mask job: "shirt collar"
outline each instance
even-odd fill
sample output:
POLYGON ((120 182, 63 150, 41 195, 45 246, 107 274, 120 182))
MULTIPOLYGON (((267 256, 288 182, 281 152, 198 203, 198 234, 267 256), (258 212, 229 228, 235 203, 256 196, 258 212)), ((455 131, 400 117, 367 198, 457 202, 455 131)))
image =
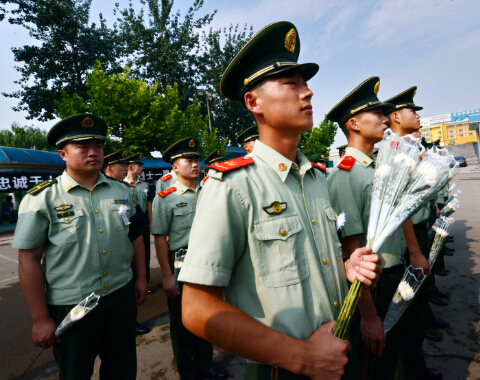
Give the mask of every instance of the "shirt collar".
MULTIPOLYGON (((62 173, 62 183, 67 191, 76 187, 83 187, 68 174, 66 170, 62 173)), ((109 185, 111 184, 109 180, 107 179, 103 173, 99 172, 96 185, 94 187, 98 186, 99 184, 104 183, 109 185)))
POLYGON ((347 147, 345 151, 345 156, 351 156, 355 158, 359 163, 366 167, 373 163, 375 161, 370 157, 369 157, 359 150, 355 148, 351 147, 347 147))
POLYGON ((298 165, 285 157, 259 140, 257 140, 254 146, 252 153, 263 161, 272 168, 274 172, 278 175, 282 182, 284 183, 289 173, 292 168, 299 168, 299 174, 302 175, 313 167, 306 157, 299 151, 297 151, 297 159, 299 163, 298 165))
POLYGON ((174 184, 173 186, 177 187, 176 188, 176 192, 179 194, 183 194, 188 191, 194 191, 182 183, 177 180, 174 184))

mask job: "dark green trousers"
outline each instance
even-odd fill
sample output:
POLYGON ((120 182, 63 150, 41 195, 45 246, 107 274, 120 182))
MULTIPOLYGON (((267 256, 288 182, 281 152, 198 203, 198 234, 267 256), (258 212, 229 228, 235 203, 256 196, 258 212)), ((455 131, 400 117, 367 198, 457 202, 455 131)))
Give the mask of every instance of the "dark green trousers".
MULTIPOLYGON (((403 315, 397 323, 387 334, 386 346, 381 357, 376 356, 364 345, 360 329, 360 314, 357 308, 352 321, 350 332, 350 341, 352 348, 348 355, 349 361, 345 368, 345 374, 341 379, 348 380, 374 379, 381 380, 389 380, 394 376, 397 366, 401 349, 402 337, 405 331, 404 317, 403 315)), ((395 292, 406 270, 402 264, 388 269, 384 269, 376 288, 371 291, 373 300, 375 304, 379 317, 383 320, 395 292)))
POLYGON ((244 380, 308 380, 308 377, 295 374, 280 368, 262 364, 250 363, 245 363, 245 373, 244 380))
MULTIPOLYGON (((82 380, 91 379, 93 372, 94 362, 97 355, 101 358, 100 375, 101 380, 135 379, 137 370, 135 326, 135 309, 133 280, 130 283, 110 294, 101 298, 98 305, 83 318, 76 323, 60 337, 62 341, 53 347, 55 359, 59 365, 59 379, 74 380, 82 380)), ((48 305, 50 315, 58 325, 75 305, 63 306, 48 305)))
MULTIPOLYGON (((175 298, 168 297, 168 306, 170 313, 170 333, 173 352, 177 367, 181 380, 194 379, 198 370, 207 369, 213 365, 213 347, 211 343, 193 334, 185 328, 182 322, 182 309, 181 304, 183 283, 180 283, 180 295, 175 298)), ((169 256, 171 269, 173 270, 174 252, 171 251, 169 256)))
POLYGON ((150 236, 149 228, 148 228, 144 231, 143 236, 144 243, 145 249, 145 257, 146 271, 146 275, 147 283, 149 283, 150 279, 150 269, 151 251, 150 240, 151 234, 150 236))

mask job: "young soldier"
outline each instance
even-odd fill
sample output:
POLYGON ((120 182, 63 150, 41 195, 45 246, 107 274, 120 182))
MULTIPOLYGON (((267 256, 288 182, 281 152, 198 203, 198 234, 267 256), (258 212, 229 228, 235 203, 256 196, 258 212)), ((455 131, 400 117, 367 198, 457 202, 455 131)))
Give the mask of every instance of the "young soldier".
POLYGON ((251 153, 255 144, 255 142, 259 137, 259 132, 258 127, 257 125, 253 125, 242 132, 238 135, 236 139, 237 143, 241 145, 244 149, 247 154, 251 153))
POLYGON ((248 360, 245 370, 245 379, 340 379, 347 361, 346 353, 350 348, 349 343, 333 336, 331 332, 348 289, 346 277, 352 282, 356 276, 369 286, 375 282, 380 271, 380 259, 367 248, 357 249, 350 260, 343 262, 336 230, 336 218, 331 206, 324 174, 313 166, 297 148, 299 135, 313 127, 311 99, 313 94, 306 83, 318 70, 318 64, 297 64, 300 44, 296 27, 291 22, 277 22, 264 28, 248 42, 229 65, 221 80, 221 92, 231 100, 243 101, 258 125, 259 137, 250 155, 210 166, 209 178, 202 191, 190 237, 188 251, 179 279, 185 282, 183 289, 183 320, 189 330, 223 348, 248 360))
POLYGON ((327 168, 328 156, 326 159, 326 152, 322 153, 318 153, 309 157, 309 159, 311 162, 316 164, 319 169, 323 171, 326 177, 327 177, 327 173, 326 168, 327 168))
POLYGON ((126 176, 128 172, 128 167, 127 162, 125 158, 125 150, 123 149, 105 156, 104 165, 104 171, 106 176, 122 181, 126 176))
POLYGON ((163 278, 163 289, 168 297, 168 305, 170 313, 170 332, 173 351, 181 380, 195 379, 196 375, 205 376, 213 380, 220 380, 228 378, 228 372, 224 369, 213 366, 213 349, 211 343, 194 335, 183 327, 181 310, 182 286, 175 288, 174 283, 174 265, 175 253, 181 249, 189 249, 188 242, 191 227, 195 214, 198 190, 196 184, 200 170, 198 148, 200 143, 194 138, 186 138, 175 143, 163 153, 163 158, 166 162, 170 162, 174 171, 179 174, 174 186, 159 193, 154 199, 152 233, 155 238, 155 245, 158 261, 161 267, 163 278), (169 242, 165 239, 169 236, 169 242))
MULTIPOLYGON (((329 177, 328 184, 333 207, 336 213, 345 212, 346 222, 342 229, 342 249, 344 258, 348 258, 354 250, 367 245, 366 236, 368 227, 372 187, 374 176, 374 162, 371 157, 374 145, 382 140, 388 120, 381 112, 390 105, 381 103, 377 98, 380 82, 379 77, 371 77, 362 83, 350 93, 327 114, 327 118, 338 123, 348 140, 345 156, 329 177)), ((376 289, 371 292, 367 289, 363 290, 352 324, 350 335, 352 350, 344 379, 390 379, 394 375, 400 350, 401 335, 404 328, 402 321, 398 322, 385 338, 383 330, 383 319, 397 287, 404 273, 403 257, 409 242, 411 247, 412 262, 428 266, 415 242, 405 239, 403 227, 392 238, 387 240, 377 253, 382 259, 382 267, 383 271, 376 289)))
POLYGON ((136 379, 135 305, 143 304, 147 294, 142 233, 142 217, 137 221, 127 184, 108 179, 100 172, 103 162, 103 143, 108 127, 99 116, 83 114, 69 117, 54 125, 47 135, 47 140, 50 145, 58 147, 60 156, 66 163, 66 169, 61 176, 45 181, 30 190, 21 203, 13 247, 19 249, 19 274, 21 287, 33 322, 32 338, 36 346, 45 348, 54 347, 54 356, 60 367, 60 378, 65 379, 91 379, 94 362, 97 355, 101 357, 100 378, 105 379, 136 379), (72 308, 93 292, 101 297, 97 307, 58 338, 54 336, 56 328, 72 308), (127 206, 129 210, 122 216, 119 212, 122 206, 127 206), (137 280, 132 280, 132 260, 137 280))
MULTIPOLYGON (((427 279, 416 295, 414 303, 406 315, 406 321, 408 328, 403 336, 404 344, 403 350, 405 371, 412 370, 416 379, 441 379, 442 375, 439 371, 427 368, 422 348, 424 338, 427 337, 431 340, 441 340, 441 336, 433 329, 427 329, 427 319, 435 320, 433 313, 427 301, 429 284, 431 280, 427 279)), ((413 99, 418 88, 414 86, 387 100, 392 105, 385 113, 389 120, 389 125, 393 132, 397 133, 401 136, 414 133, 420 129, 420 116, 416 113, 424 107, 417 106, 413 99)), ((431 245, 428 240, 428 230, 431 226, 429 221, 433 205, 432 201, 412 217, 413 228, 405 231, 417 241, 423 255, 427 260, 431 245)), ((412 253, 408 252, 411 256, 407 258, 412 266, 419 266, 412 262, 412 253)), ((430 275, 430 268, 423 267, 427 272, 426 274, 430 275)), ((440 325, 448 322, 441 320, 437 320, 440 325)))

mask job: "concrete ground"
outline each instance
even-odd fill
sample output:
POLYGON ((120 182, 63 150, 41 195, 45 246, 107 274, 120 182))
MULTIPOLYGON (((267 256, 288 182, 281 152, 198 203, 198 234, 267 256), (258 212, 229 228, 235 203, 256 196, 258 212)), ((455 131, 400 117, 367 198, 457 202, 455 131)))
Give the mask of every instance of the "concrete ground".
MULTIPOLYGON (((463 193, 459 195, 460 209, 452 215, 455 219, 451 234, 455 236, 455 242, 449 246, 456 249, 454 256, 445 258, 447 268, 452 271, 445 277, 437 277, 437 283, 440 289, 450 293, 448 307, 432 306, 437 317, 448 320, 451 326, 447 329, 439 331, 444 338, 442 342, 436 343, 425 341, 424 348, 428 366, 442 370, 445 379, 452 380, 461 379, 476 380, 480 379, 480 219, 480 166, 472 165, 462 169, 453 181, 463 193)), ((18 380, 23 372, 40 351, 31 342, 31 322, 19 288, 17 266, 17 252, 11 248, 11 234, 0 238, 0 380, 18 380)), ((150 333, 137 339, 138 371, 138 379, 178 379, 171 350, 166 299, 161 289, 161 277, 157 260, 153 257, 151 262, 152 272, 152 284, 159 290, 150 296, 145 305, 139 308, 139 320, 153 329, 150 333)), ((52 380, 58 378, 58 370, 52 356, 51 350, 47 350, 39 358, 24 378, 30 380, 52 380)), ((229 370, 232 379, 242 379, 244 370, 243 360, 229 353, 215 349, 216 363, 229 370)), ((98 379, 98 364, 93 379, 98 379)))

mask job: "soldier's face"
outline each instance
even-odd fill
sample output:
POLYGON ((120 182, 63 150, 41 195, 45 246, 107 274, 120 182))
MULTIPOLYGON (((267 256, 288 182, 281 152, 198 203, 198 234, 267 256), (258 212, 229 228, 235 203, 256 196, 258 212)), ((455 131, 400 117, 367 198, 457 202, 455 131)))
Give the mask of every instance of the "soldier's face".
POLYGON ((116 164, 109 165, 110 171, 112 176, 117 179, 122 180, 127 176, 128 168, 127 164, 123 163, 114 163, 116 164))
POLYGON ((178 158, 172 165, 174 169, 178 174, 178 176, 187 179, 194 179, 198 178, 200 171, 200 167, 198 158, 178 158))
POLYGON ((243 144, 243 147, 248 155, 250 153, 254 150, 253 149, 256 140, 252 140, 243 144))
POLYGON ((132 164, 131 167, 132 172, 137 176, 139 176, 143 173, 143 169, 142 165, 138 164, 132 164))
POLYGON ((404 108, 397 112, 399 113, 400 118, 401 122, 400 124, 403 130, 407 133, 411 133, 416 131, 421 127, 420 122, 420 117, 415 110, 408 108, 404 108))
POLYGON ((77 172, 86 173, 95 173, 99 171, 103 164, 104 157, 103 146, 103 142, 98 140, 85 140, 87 141, 71 142, 67 143, 62 149, 58 151, 61 157, 66 163, 67 169, 77 172))
POLYGON ((254 106, 250 109, 249 104, 246 98, 247 108, 253 113, 260 123, 265 124, 283 132, 282 135, 288 136, 294 134, 300 134, 310 129, 313 125, 313 112, 311 101, 313 93, 310 89, 300 73, 295 71, 289 71, 286 73, 282 73, 276 76, 268 77, 261 86, 251 92, 255 98, 254 106))
POLYGON ((383 115, 381 108, 376 108, 371 110, 365 111, 357 115, 353 118, 356 122, 357 129, 362 137, 367 140, 374 143, 382 140, 384 133, 388 126, 387 127, 388 118, 383 115))

